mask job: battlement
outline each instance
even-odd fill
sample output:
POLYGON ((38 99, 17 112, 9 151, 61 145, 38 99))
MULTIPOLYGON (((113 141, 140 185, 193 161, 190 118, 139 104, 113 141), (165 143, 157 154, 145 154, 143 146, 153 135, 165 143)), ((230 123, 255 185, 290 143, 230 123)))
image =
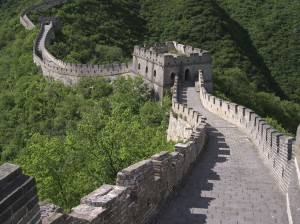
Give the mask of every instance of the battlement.
POLYGON ((20 167, 12 164, 7 163, 0 166, 0 220, 2 224, 11 223, 25 223, 40 224, 40 209, 38 204, 38 200, 37 191, 34 178, 27 176, 22 174, 22 171, 20 167))
POLYGON ((253 111, 243 106, 223 100, 208 93, 205 88, 206 84, 203 78, 203 71, 199 71, 199 78, 200 96, 203 106, 208 110, 216 114, 222 118, 236 125, 251 139, 258 149, 259 154, 264 163, 276 180, 282 192, 286 195, 288 216, 291 224, 300 222, 300 205, 299 201, 300 197, 300 168, 299 164, 300 154, 300 126, 299 126, 296 139, 290 136, 285 135, 279 132, 270 125, 265 122, 263 118, 262 118, 253 111))
POLYGON ((101 65, 79 64, 69 63, 58 59, 50 53, 47 47, 49 47, 52 39, 54 38, 54 34, 55 24, 58 24, 57 19, 50 17, 53 21, 46 21, 42 22, 40 31, 34 43, 34 47, 33 51, 34 57, 34 62, 41 67, 45 76, 51 77, 55 79, 58 79, 67 84, 73 84, 79 79, 83 77, 94 77, 98 76, 109 77, 121 74, 131 73, 131 63, 111 64, 101 65))
POLYGON ((65 2, 67 2, 70 0, 45 0, 45 1, 39 4, 34 5, 30 6, 23 11, 20 16, 20 21, 21 23, 26 29, 30 30, 34 28, 35 28, 35 26, 34 24, 29 18, 30 13, 35 10, 36 11, 42 10, 48 8, 53 7, 57 5, 59 5, 65 2))
MULTIPOLYGON (((81 204, 73 208, 70 214, 63 214, 56 212, 48 213, 42 222, 47 224, 64 223, 89 223, 93 224, 100 223, 150 223, 156 219, 166 204, 181 188, 185 181, 185 178, 188 174, 204 149, 206 137, 206 128, 205 123, 200 123, 193 132, 186 144, 177 144, 171 153, 163 151, 154 155, 150 158, 139 162, 128 167, 119 172, 117 176, 116 185, 104 185, 87 195, 81 199, 81 204)), ((35 205, 34 214, 29 213, 23 217, 23 213, 19 216, 14 215, 12 208, 7 206, 10 216, 7 218, 14 221, 16 216, 29 221, 33 216, 34 220, 30 223, 41 223, 40 216, 40 211, 37 202, 36 189, 32 178, 26 177, 30 182, 30 186, 26 184, 26 188, 30 192, 34 190, 33 196, 27 197, 29 202, 25 205, 17 202, 23 201, 22 195, 14 195, 15 200, 10 202, 18 204, 18 209, 23 210, 29 206, 35 205)), ((21 174, 20 167, 10 164, 5 164, 0 167, 0 195, 7 195, 6 188, 10 191, 14 189, 10 183, 21 182, 17 180, 21 174)), ((4 216, 7 212, 0 209, 0 218, 4 216)), ((0 205, 11 205, 2 200, 0 205)), ((14 204, 11 204, 13 210, 14 204)))
POLYGON ((179 115, 179 116, 190 124, 192 128, 194 128, 198 127, 201 123, 205 123, 206 119, 206 118, 192 108, 189 108, 185 105, 178 102, 178 96, 179 88, 178 76, 176 76, 175 79, 174 85, 172 89, 172 108, 173 112, 174 112, 179 115))
POLYGON ((227 120, 241 128, 255 144, 260 151, 259 152, 265 164, 270 170, 277 180, 280 187, 283 192, 287 192, 290 179, 289 174, 292 168, 290 161, 295 158, 295 153, 293 150, 293 146, 295 143, 295 138, 280 133, 267 123, 258 115, 253 111, 243 106, 233 103, 225 101, 219 98, 207 93, 203 85, 204 84, 202 71, 199 71, 200 89, 200 96, 205 108, 217 114, 221 117, 227 120))
POLYGON ((194 48, 190 46, 186 46, 178 43, 174 41, 169 41, 165 44, 143 45, 135 45, 133 55, 139 57, 146 59, 154 63, 158 64, 162 66, 167 66, 187 64, 203 63, 207 63, 211 61, 209 52, 202 50, 198 48, 194 48))

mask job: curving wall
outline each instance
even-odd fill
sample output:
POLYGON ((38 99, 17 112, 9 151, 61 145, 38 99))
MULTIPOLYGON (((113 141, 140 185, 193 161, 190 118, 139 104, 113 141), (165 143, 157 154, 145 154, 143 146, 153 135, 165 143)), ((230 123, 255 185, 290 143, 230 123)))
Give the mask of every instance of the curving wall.
POLYGON ((177 144, 172 153, 166 152, 161 152, 154 155, 150 158, 137 163, 119 172, 117 176, 116 185, 104 185, 94 191, 81 199, 81 204, 74 208, 69 215, 65 215, 54 213, 45 219, 44 223, 68 223, 72 222, 77 223, 149 223, 153 221, 158 217, 160 212, 167 203, 180 189, 184 183, 188 173, 192 168, 195 162, 204 149, 206 138, 206 123, 199 113, 190 111, 186 106, 177 103, 178 76, 176 78, 174 86, 173 98, 174 108, 180 116, 186 116, 186 120, 192 125, 193 130, 186 144, 177 144))
MULTIPOLYGON (((58 19, 54 17, 44 17, 42 19, 41 28, 37 37, 34 42, 33 51, 33 59, 36 64, 41 67, 41 68, 45 77, 52 80, 59 80, 65 84, 72 85, 76 83, 80 78, 85 77, 89 77, 100 76, 107 77, 111 79, 114 79, 116 75, 132 75, 131 73, 132 63, 113 64, 99 65, 81 64, 77 64, 65 62, 56 58, 46 49, 50 46, 51 40, 55 39, 54 31, 59 25, 58 19)), ((20 16, 20 21, 23 26, 27 29, 32 29, 36 26, 32 22, 28 17, 31 11, 36 10, 40 10, 58 5, 69 1, 65 0, 47 0, 40 4, 31 6, 24 11, 20 16)))
POLYGON ((180 140, 186 141, 189 137, 192 131, 196 129, 199 125, 204 124, 205 124, 206 118, 201 115, 200 113, 196 111, 191 108, 188 108, 186 105, 179 103, 178 98, 178 94, 180 86, 179 77, 175 75, 174 85, 172 89, 172 110, 170 114, 169 126, 167 131, 169 140, 178 141, 182 141, 180 140))
POLYGON ((45 1, 39 4, 33 5, 27 8, 21 13, 20 17, 20 21, 23 26, 27 29, 30 30, 34 28, 35 28, 35 26, 33 22, 29 19, 29 16, 32 11, 42 10, 48 8, 53 7, 57 5, 61 4, 68 1, 69 0, 45 0, 45 1))
MULTIPOLYGON (((186 144, 177 144, 171 153, 163 151, 154 155, 150 158, 139 162, 122 170, 117 176, 116 185, 104 185, 89 194, 81 199, 81 204, 73 208, 68 215, 56 212, 51 213, 43 219, 43 224, 70 223, 88 223, 92 224, 101 223, 150 223, 154 221, 158 218, 160 213, 166 205, 180 190, 197 159, 201 154, 205 147, 206 137, 206 124, 204 118, 198 113, 189 109, 185 106, 178 103, 177 99, 178 77, 176 77, 173 92, 173 109, 179 116, 185 117, 192 127, 192 132, 186 144)), ((10 188, 10 184, 20 175, 20 167, 10 164, 5 164, 0 167, 1 174, 5 171, 5 176, 0 175, 0 189, 2 195, 2 189, 10 188), (17 169, 19 175, 15 175, 17 169)), ((34 185, 34 181, 31 181, 30 189, 34 187, 35 191, 23 200, 25 204, 18 207, 20 210, 9 210, 10 216, 7 218, 8 222, 13 221, 16 216, 23 210, 27 204, 37 203, 36 189, 34 185)), ((40 211, 38 205, 34 211, 23 217, 20 215, 20 219, 33 219, 32 223, 41 223, 40 218, 40 211)), ((23 186, 27 181, 26 177, 18 182, 23 186)), ((2 217, 1 210, 0 211, 0 217, 2 217)), ((18 198, 17 194, 13 197, 18 198)), ((2 205, 0 202, 0 209, 2 205)))
POLYGON ((257 148, 260 156, 264 163, 275 178, 280 188, 287 198, 287 208, 290 221, 289 223, 300 223, 300 173, 299 169, 300 155, 300 125, 298 129, 297 141, 293 137, 282 134, 268 124, 258 115, 253 111, 247 108, 237 104, 225 101, 208 93, 205 87, 205 82, 203 79, 203 71, 199 70, 199 74, 200 96, 203 106, 208 110, 216 114, 220 117, 236 125, 253 141, 257 148))

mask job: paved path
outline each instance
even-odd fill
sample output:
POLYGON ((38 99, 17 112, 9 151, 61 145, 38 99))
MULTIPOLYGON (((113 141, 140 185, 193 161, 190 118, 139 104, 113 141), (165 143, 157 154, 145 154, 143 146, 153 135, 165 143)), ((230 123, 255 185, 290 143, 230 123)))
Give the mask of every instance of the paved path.
POLYGON ((202 158, 191 174, 180 196, 174 200, 163 216, 158 221, 159 224, 184 224, 189 223, 234 224, 246 224, 250 223, 273 224, 277 223, 284 224, 288 223, 287 219, 286 210, 285 197, 280 191, 271 175, 260 159, 257 150, 252 142, 235 126, 211 113, 204 109, 200 102, 200 98, 196 92, 194 87, 184 87, 181 102, 186 103, 191 107, 200 112, 207 118, 209 139, 207 148, 202 158))

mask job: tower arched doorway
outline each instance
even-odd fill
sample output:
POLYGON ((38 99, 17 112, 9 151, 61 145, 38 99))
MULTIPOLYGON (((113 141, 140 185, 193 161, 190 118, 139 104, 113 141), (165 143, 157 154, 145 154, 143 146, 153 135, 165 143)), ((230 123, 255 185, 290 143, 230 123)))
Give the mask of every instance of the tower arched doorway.
POLYGON ((171 86, 173 86, 175 81, 175 78, 176 74, 175 73, 171 73, 171 86))
POLYGON ((185 76, 184 77, 185 81, 191 80, 190 74, 190 70, 188 69, 186 69, 185 72, 185 76))

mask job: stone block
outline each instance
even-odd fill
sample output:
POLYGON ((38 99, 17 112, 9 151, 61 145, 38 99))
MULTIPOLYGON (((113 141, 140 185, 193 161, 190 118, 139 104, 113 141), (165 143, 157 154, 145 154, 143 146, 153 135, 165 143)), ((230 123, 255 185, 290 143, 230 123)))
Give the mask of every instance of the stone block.
POLYGON ((107 208, 111 206, 116 203, 116 201, 122 197, 123 196, 127 195, 127 189, 126 187, 118 186, 104 185, 102 188, 102 186, 93 192, 89 194, 81 199, 81 203, 96 207, 100 207, 107 208))
POLYGON ((6 187, 6 185, 17 177, 17 176, 21 175, 21 171, 22 172, 20 167, 16 165, 8 163, 6 163, 0 166, 0 190, 4 187, 6 187))
POLYGON ((103 218, 105 214, 106 209, 101 207, 94 207, 84 204, 82 204, 72 209, 72 211, 69 215, 70 219, 75 223, 87 223, 92 224, 101 223, 104 221, 103 218))

